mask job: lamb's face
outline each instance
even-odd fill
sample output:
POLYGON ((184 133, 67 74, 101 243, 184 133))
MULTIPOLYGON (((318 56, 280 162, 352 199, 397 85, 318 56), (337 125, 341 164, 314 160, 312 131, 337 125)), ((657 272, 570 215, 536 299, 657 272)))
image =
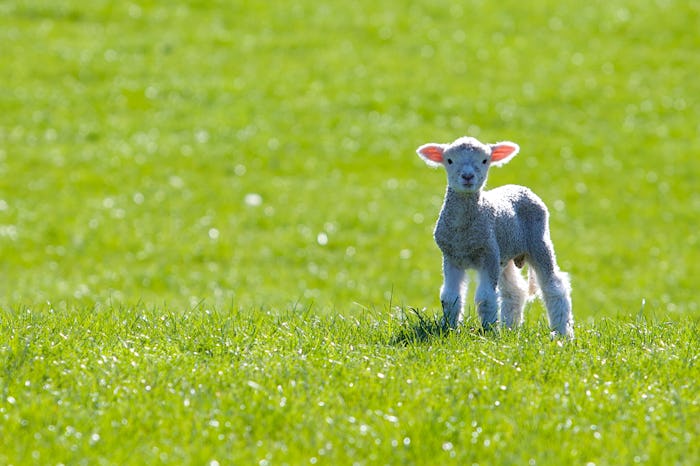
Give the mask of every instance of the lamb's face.
POLYGON ((472 193, 477 192, 483 187, 487 177, 488 170, 491 165, 499 166, 505 164, 518 153, 519 149, 517 144, 507 141, 487 145, 480 142, 474 138, 465 136, 450 144, 427 143, 417 148, 417 153, 430 167, 437 167, 442 166, 447 170, 448 182, 449 187, 457 192, 472 193))
POLYGON ((444 166, 447 171, 448 183, 449 187, 458 192, 471 193, 477 192, 484 186, 487 176, 491 157, 490 148, 479 145, 458 142, 448 147, 444 153, 444 166))

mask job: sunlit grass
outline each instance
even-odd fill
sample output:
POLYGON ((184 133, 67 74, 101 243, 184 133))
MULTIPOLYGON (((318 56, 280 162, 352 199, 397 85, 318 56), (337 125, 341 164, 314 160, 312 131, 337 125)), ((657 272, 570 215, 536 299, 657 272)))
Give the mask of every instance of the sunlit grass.
POLYGON ((0 463, 229 464, 377 463, 455 464, 693 464, 698 462, 697 279, 700 274, 697 227, 699 162, 694 150, 700 116, 698 3, 589 0, 584 6, 558 2, 376 2, 62 1, 0 2, 0 329, 0 463), (541 304, 530 306, 522 331, 480 334, 471 307, 463 330, 449 333, 439 326, 440 255, 431 237, 444 189, 444 174, 426 168, 413 151, 425 142, 448 142, 466 133, 486 141, 513 140, 522 151, 507 167, 491 171, 489 186, 517 183, 529 186, 551 207, 551 229, 560 265, 572 276, 577 339, 568 345, 550 341, 541 304))
POLYGON ((623 315, 643 301, 664 313, 697 315, 692 277, 699 275, 694 214, 700 203, 694 184, 698 163, 687 143, 697 136, 697 40, 689 31, 698 21, 697 6, 672 3, 593 2, 579 8, 550 2, 458 5, 446 2, 418 4, 266 3, 234 6, 215 2, 131 3, 5 2, 0 19, 4 66, 0 72, 5 88, 0 98, 0 254, 3 258, 0 300, 7 304, 109 300, 193 305, 203 299, 223 305, 284 308, 298 301, 340 309, 383 306, 390 299, 408 306, 436 306, 441 262, 430 235, 444 189, 443 174, 425 169, 413 151, 419 144, 471 134, 487 141, 509 139, 520 143, 522 153, 508 166, 491 174, 490 186, 513 182, 528 185, 551 206, 553 235, 562 267, 572 273, 577 316, 623 315))
POLYGON ((340 315, 320 317, 306 310, 276 314, 198 308, 179 312, 138 307, 94 310, 18 309, 2 313, 2 396, 0 434, 8 441, 0 451, 0 462, 15 463, 203 464, 331 462, 337 464, 472 462, 634 464, 694 464, 700 453, 695 440, 700 431, 697 391, 698 325, 681 325, 664 321, 606 319, 594 325, 581 326, 575 342, 550 341, 544 322, 534 323, 517 332, 506 331, 483 335, 466 327, 461 332, 447 331, 433 324, 437 316, 407 309, 349 317, 340 315))

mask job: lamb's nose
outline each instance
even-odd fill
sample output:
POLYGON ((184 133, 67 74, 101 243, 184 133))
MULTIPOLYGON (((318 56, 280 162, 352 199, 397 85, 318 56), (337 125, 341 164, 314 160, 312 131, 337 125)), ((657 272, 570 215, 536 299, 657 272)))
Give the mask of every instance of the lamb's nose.
POLYGON ((468 174, 462 174, 461 176, 463 180, 469 182, 473 180, 475 176, 475 175, 470 173, 468 174))

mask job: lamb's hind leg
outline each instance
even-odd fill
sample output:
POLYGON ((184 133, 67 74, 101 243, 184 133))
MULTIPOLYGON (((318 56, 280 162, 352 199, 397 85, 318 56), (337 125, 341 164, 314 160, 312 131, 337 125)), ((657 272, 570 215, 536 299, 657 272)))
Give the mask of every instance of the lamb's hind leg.
POLYGON ((536 273, 537 280, 547 309, 550 326, 554 333, 570 338, 574 338, 572 307, 568 274, 559 270, 551 243, 545 241, 533 253, 530 258, 530 262, 536 273))
POLYGON ((501 272, 498 286, 500 298, 502 320, 507 328, 514 328, 520 326, 523 321, 523 310, 528 294, 528 285, 515 265, 513 261, 509 261, 501 272))

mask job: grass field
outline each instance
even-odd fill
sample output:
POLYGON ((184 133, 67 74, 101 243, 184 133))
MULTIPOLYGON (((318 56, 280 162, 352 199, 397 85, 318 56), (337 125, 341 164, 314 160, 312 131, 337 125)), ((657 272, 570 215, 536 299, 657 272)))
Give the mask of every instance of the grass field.
POLYGON ((118 308, 92 312, 23 309, 2 314, 2 335, 10 341, 2 347, 4 392, 1 464, 51 464, 315 464, 693 464, 700 457, 697 385, 700 334, 698 326, 638 319, 628 323, 605 319, 581 329, 575 343, 550 342, 544 322, 497 336, 482 336, 470 330, 442 334, 433 318, 413 312, 352 317, 319 316, 308 310, 275 314, 222 311, 200 308, 184 313, 118 308))
POLYGON ((0 464, 138 463, 205 464, 405 463, 506 464, 694 464, 700 461, 697 279, 700 275, 699 233, 700 35, 700 3, 673 1, 593 0, 579 6, 550 0, 374 2, 73 1, 0 1, 0 464), (488 184, 526 183, 550 206, 552 234, 561 267, 572 275, 577 340, 569 345, 548 341, 541 304, 532 305, 522 332, 481 336, 470 328, 445 335, 434 326, 439 314, 440 255, 430 236, 444 192, 444 173, 428 169, 413 152, 422 142, 448 142, 466 133, 486 141, 515 140, 522 152, 506 166, 491 172, 488 184))

